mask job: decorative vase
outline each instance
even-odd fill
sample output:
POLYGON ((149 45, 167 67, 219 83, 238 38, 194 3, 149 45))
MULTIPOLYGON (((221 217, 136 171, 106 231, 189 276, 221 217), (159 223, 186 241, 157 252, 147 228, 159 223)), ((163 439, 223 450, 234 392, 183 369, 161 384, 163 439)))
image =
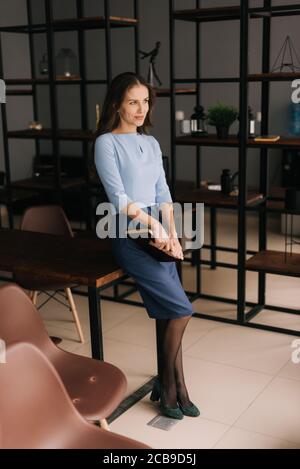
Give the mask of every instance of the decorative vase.
POLYGON ((45 75, 47 75, 49 73, 48 66, 48 57, 46 52, 45 54, 43 54, 41 61, 39 63, 39 68, 40 74, 45 75))
POLYGON ((216 126, 217 136, 220 139, 228 139, 229 133, 229 127, 225 126, 216 126))
POLYGON ((289 112, 290 116, 289 117, 289 135, 299 137, 300 135, 300 103, 290 103, 290 107, 289 112))

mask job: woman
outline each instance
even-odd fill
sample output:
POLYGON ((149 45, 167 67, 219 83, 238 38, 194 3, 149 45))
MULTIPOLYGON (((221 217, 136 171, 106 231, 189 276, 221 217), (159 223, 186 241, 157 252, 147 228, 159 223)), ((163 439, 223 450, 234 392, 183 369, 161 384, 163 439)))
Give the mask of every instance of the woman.
MULTIPOLYGON (((109 200, 115 206, 119 217, 125 216, 127 222, 133 220, 153 230, 156 247, 170 253, 175 257, 183 259, 182 249, 177 237, 173 216, 172 199, 167 185, 163 168, 161 151, 158 142, 146 130, 151 124, 151 115, 154 99, 153 90, 142 77, 130 72, 126 72, 115 77, 108 90, 105 100, 95 142, 95 164, 109 200), (159 221, 158 209, 154 215, 152 209, 159 207, 164 218, 169 220, 167 232, 159 221)), ((158 350, 158 373, 159 379, 155 382, 151 396, 151 400, 160 400, 161 411, 170 418, 182 419, 183 415, 198 416, 200 412, 190 400, 184 379, 182 360, 182 335, 193 312, 190 303, 184 292, 177 273, 175 262, 159 262, 146 252, 133 240, 119 234, 112 240, 113 252, 117 262, 136 282, 149 316, 157 320, 158 350)))

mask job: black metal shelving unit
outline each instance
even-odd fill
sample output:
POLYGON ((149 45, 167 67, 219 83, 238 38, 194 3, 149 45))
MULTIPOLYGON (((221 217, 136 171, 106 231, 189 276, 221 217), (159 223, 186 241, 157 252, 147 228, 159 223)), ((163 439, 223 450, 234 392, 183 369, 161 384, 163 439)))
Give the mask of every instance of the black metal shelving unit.
POLYGON ((40 193, 52 193, 55 197, 55 201, 61 204, 63 192, 72 189, 83 190, 85 195, 84 199, 87 205, 85 210, 87 226, 91 226, 90 200, 91 188, 88 167, 89 142, 93 141, 93 130, 88 129, 87 85, 92 84, 108 85, 112 78, 112 68, 111 31, 117 28, 134 28, 135 71, 139 72, 138 52, 139 48, 139 15, 138 0, 133 0, 134 18, 115 17, 110 14, 110 0, 104 0, 104 16, 94 17, 84 17, 84 0, 74 0, 76 4, 77 17, 72 19, 64 19, 56 20, 53 15, 53 0, 44 0, 46 22, 42 24, 34 24, 32 18, 32 9, 31 0, 27 0, 27 25, 0 27, 0 75, 10 88, 7 92, 7 96, 31 96, 33 101, 33 120, 38 121, 38 109, 37 86, 42 85, 49 87, 50 99, 51 128, 40 130, 9 130, 7 126, 6 108, 2 105, 2 118, 6 182, 6 193, 10 227, 13 227, 13 212, 12 207, 13 191, 17 189, 28 190, 40 193), (51 139, 53 147, 52 152, 54 167, 54 178, 49 180, 34 178, 11 182, 9 139, 34 139, 36 156, 40 157, 40 139, 51 139), (29 42, 31 79, 11 79, 5 80, 3 65, 1 43, 1 36, 5 33, 19 33, 28 34, 29 42), (63 31, 78 31, 79 78, 57 79, 55 68, 55 33, 63 31), (106 65, 106 78, 97 80, 89 80, 86 75, 85 52, 85 30, 100 29, 105 29, 106 65), (59 129, 57 105, 57 84, 66 86, 75 84, 80 87, 81 129, 59 129), (85 160, 85 174, 79 178, 62 178, 61 165, 60 142, 64 140, 82 141, 82 156, 85 160), (49 74, 48 78, 37 78, 35 70, 34 34, 46 33, 49 74), (15 89, 10 87, 29 86, 30 85, 32 89, 15 89))
POLYGON ((300 314, 300 310, 275 306, 266 304, 265 296, 266 284, 266 273, 296 276, 300 275, 299 255, 295 254, 284 264, 282 252, 267 251, 267 211, 284 211, 283 207, 273 208, 268 191, 268 150, 274 148, 300 148, 300 138, 282 138, 276 143, 258 143, 248 139, 247 130, 248 86, 250 82, 261 82, 262 90, 261 102, 262 116, 262 134, 267 134, 269 125, 269 90, 271 81, 289 81, 299 77, 300 73, 270 73, 270 41, 271 21, 273 17, 300 15, 300 4, 273 6, 271 0, 264 0, 263 7, 250 9, 248 0, 241 1, 240 6, 228 7, 200 8, 197 0, 195 9, 187 10, 174 10, 174 0, 169 0, 170 28, 170 77, 171 99, 171 170, 172 178, 171 185, 174 198, 181 202, 204 202, 210 209, 211 244, 203 247, 210 250, 210 261, 205 261, 192 255, 193 263, 197 265, 196 292, 187 292, 192 300, 199 298, 226 302, 237 305, 237 319, 222 318, 197 312, 194 316, 209 319, 272 331, 296 335, 300 335, 299 331, 258 324, 250 322, 262 309, 268 309, 296 314, 300 314), (178 79, 174 76, 175 64, 175 51, 174 42, 176 21, 188 21, 196 23, 198 33, 201 22, 238 20, 240 24, 240 67, 239 76, 229 78, 201 77, 199 63, 199 36, 197 36, 196 77, 178 79), (200 83, 239 83, 239 105, 240 123, 239 138, 231 137, 227 140, 219 140, 214 134, 203 138, 191 137, 176 137, 175 128, 175 97, 174 88, 175 84, 197 84, 197 104, 199 100, 199 87, 200 83), (231 147, 238 147, 239 185, 239 195, 235 198, 227 196, 213 196, 207 191, 200 189, 201 162, 199 153, 202 146, 231 147), (238 269, 237 299, 210 295, 201 292, 201 273, 198 268, 207 263, 212 268, 221 267, 238 269), (191 145, 196 147, 197 175, 196 189, 176 196, 176 145, 191 145), (216 208, 236 208, 238 215, 238 249, 216 246, 216 208), (263 23, 263 41, 262 74, 248 74, 248 35, 249 21, 260 18, 263 23), (247 148, 260 148, 260 172, 259 189, 253 193, 247 190, 247 148), (257 210, 259 215, 259 252, 247 251, 246 244, 246 210, 257 210), (259 272, 258 287, 258 299, 256 303, 246 301, 246 270, 259 272), (218 262, 215 254, 219 251, 237 252, 238 258, 237 265, 218 262), (246 305, 251 307, 249 313, 245 312, 246 305), (253 255, 250 259, 246 259, 249 254, 253 255))

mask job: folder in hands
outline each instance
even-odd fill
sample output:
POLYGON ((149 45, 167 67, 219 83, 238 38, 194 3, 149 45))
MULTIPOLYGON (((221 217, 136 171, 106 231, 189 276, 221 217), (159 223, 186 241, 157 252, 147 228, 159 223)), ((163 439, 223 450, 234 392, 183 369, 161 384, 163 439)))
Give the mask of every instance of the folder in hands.
POLYGON ((159 249, 155 246, 154 241, 153 233, 150 228, 143 228, 141 229, 130 229, 126 231, 127 236, 134 241, 146 252, 158 261, 161 262, 171 262, 182 261, 182 259, 173 256, 170 250, 168 252, 159 249))

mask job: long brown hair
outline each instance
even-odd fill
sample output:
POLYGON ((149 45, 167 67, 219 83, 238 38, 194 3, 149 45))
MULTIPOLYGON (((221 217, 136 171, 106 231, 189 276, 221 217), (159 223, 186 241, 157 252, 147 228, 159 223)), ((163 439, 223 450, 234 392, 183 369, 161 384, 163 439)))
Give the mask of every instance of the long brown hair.
POLYGON ((148 89, 149 95, 149 110, 142 126, 137 127, 137 132, 148 134, 148 127, 152 126, 151 118, 155 99, 155 93, 151 85, 141 76, 132 72, 124 72, 124 73, 117 75, 112 81, 108 89, 104 102, 100 120, 94 136, 95 140, 99 136, 105 133, 111 132, 119 126, 120 122, 120 117, 117 111, 122 103, 128 90, 137 85, 143 85, 148 89))

